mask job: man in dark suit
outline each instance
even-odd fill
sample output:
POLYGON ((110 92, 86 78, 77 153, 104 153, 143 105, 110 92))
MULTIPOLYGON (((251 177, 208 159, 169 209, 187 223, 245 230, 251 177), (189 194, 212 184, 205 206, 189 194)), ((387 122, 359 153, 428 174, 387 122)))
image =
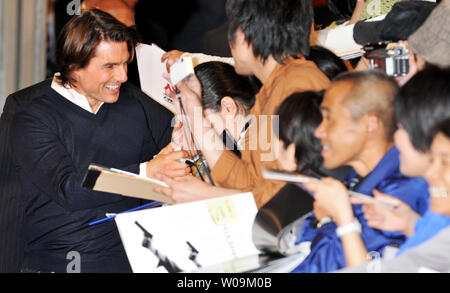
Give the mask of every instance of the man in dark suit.
MULTIPOLYGON (((127 64, 133 56, 135 43, 133 36, 129 29, 110 15, 99 10, 91 10, 74 17, 63 29, 57 47, 57 60, 60 73, 51 80, 21 92, 27 94, 24 108, 14 114, 9 130, 11 152, 20 180, 20 191, 19 212, 23 214, 23 226, 19 241, 24 243, 24 256, 21 267, 24 272, 65 272, 71 262, 66 258, 75 251, 80 257, 78 267, 80 272, 127 272, 131 270, 114 223, 88 227, 88 222, 104 217, 105 212, 116 213, 141 205, 139 200, 95 192, 82 188, 81 183, 89 163, 95 163, 149 176, 161 170, 183 177, 189 171, 188 166, 175 160, 186 156, 184 152, 163 153, 159 151, 170 142, 172 114, 127 82, 127 64)), ((9 97, 7 102, 8 108, 14 101, 9 97)), ((16 217, 17 225, 21 225, 21 219, 16 217)))

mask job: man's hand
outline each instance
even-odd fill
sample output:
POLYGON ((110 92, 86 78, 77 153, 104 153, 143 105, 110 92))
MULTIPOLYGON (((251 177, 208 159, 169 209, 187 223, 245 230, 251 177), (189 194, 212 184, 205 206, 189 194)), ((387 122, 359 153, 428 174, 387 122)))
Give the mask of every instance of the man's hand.
POLYGON ((158 174, 154 177, 158 180, 165 182, 170 188, 159 187, 155 187, 154 191, 165 195, 172 198, 176 204, 195 201, 202 200, 236 194, 240 193, 240 191, 215 187, 209 184, 204 182, 197 177, 191 175, 183 177, 175 178, 171 178, 162 174, 158 174))
POLYGON ((368 226, 376 229, 402 233, 409 237, 413 235, 416 221, 420 216, 411 209, 409 205, 398 199, 375 190, 374 193, 374 197, 379 200, 385 202, 395 205, 396 209, 391 209, 383 205, 367 201, 361 198, 352 198, 351 201, 355 204, 365 204, 363 208, 364 213, 368 226))
POLYGON ((317 201, 314 201, 313 206, 314 215, 317 220, 320 221, 324 218, 327 217, 331 217, 330 215, 323 210, 318 206, 317 201))
POLYGON ((325 178, 318 182, 313 182, 304 184, 307 189, 313 192, 315 200, 315 210, 317 209, 321 211, 321 216, 328 215, 334 219, 339 227, 340 226, 350 223, 354 219, 353 210, 349 198, 348 191, 342 183, 335 179, 331 178, 325 178))
POLYGON ((156 174, 160 172, 168 176, 175 177, 180 177, 185 176, 191 173, 190 167, 186 164, 178 161, 179 159, 188 158, 189 156, 186 151, 174 151, 178 148, 174 143, 170 143, 169 145, 162 150, 160 152, 155 158, 147 163, 147 177, 155 178, 156 174))
POLYGON ((161 61, 162 63, 166 61, 167 59, 166 67, 168 72, 170 73, 170 67, 179 59, 180 59, 184 52, 176 50, 172 50, 172 51, 167 52, 162 56, 161 61))

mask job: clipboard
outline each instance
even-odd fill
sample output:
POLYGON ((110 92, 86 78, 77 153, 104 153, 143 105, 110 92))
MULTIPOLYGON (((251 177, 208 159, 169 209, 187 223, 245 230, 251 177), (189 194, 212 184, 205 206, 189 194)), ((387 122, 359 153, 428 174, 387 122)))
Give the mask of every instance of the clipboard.
POLYGON ((87 173, 82 183, 83 187, 96 191, 117 194, 124 196, 148 200, 161 202, 169 204, 174 204, 174 200, 171 198, 152 190, 156 187, 170 187, 165 183, 160 181, 121 170, 101 166, 93 164, 91 164, 88 169, 87 173))

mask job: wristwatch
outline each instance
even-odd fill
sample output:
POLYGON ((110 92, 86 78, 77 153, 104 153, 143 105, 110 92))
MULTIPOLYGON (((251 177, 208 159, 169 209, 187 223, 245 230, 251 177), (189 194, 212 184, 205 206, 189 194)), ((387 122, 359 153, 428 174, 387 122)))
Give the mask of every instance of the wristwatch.
POLYGON ((338 227, 336 230, 336 234, 340 237, 352 232, 356 232, 360 234, 362 232, 362 228, 360 223, 359 222, 355 217, 354 220, 350 223, 343 226, 338 227))

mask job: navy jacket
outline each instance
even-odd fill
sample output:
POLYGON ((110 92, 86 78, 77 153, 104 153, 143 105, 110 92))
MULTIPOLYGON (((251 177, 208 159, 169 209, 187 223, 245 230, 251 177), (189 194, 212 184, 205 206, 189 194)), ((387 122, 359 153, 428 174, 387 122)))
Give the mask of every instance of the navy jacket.
POLYGON ((103 104, 95 116, 69 101, 50 88, 41 96, 36 98, 26 109, 15 115, 12 125, 11 138, 13 154, 22 186, 21 199, 24 209, 24 238, 25 252, 22 268, 33 271, 37 270, 47 272, 65 272, 72 259, 70 255, 75 252, 79 254, 81 259, 81 272, 130 272, 130 267, 114 222, 89 227, 88 223, 105 217, 105 213, 118 213, 141 205, 140 200, 85 189, 80 186, 90 163, 94 163, 109 167, 122 169, 135 173, 139 173, 139 164, 149 160, 170 142, 172 114, 131 85, 124 84, 118 102, 113 104, 103 104))

